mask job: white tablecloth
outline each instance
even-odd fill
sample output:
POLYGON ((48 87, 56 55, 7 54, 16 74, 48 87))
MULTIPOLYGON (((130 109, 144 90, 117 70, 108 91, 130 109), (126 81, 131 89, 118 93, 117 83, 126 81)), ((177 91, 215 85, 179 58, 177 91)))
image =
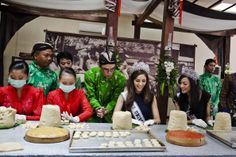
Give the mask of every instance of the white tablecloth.
MULTIPOLYGON (((176 156, 180 157, 189 156, 232 156, 236 157, 236 149, 232 149, 232 148, 217 140, 205 133, 204 129, 202 131, 205 135, 206 143, 204 146, 198 147, 184 147, 175 145, 168 143, 165 139, 165 135, 166 125, 156 125, 151 127, 152 133, 161 141, 165 144, 166 148, 166 152, 123 152, 95 153, 69 153, 69 145, 70 139, 64 142, 48 144, 41 144, 31 143, 24 140, 24 136, 26 131, 22 126, 18 126, 14 128, 10 129, 4 129, 0 130, 0 143, 7 142, 17 142, 21 144, 24 148, 24 150, 20 151, 4 152, 0 152, 0 156, 87 156, 85 157, 92 156, 176 156)), ((88 123, 89 127, 89 130, 111 130, 111 124, 99 123, 88 123)), ((70 130, 72 134, 73 130, 70 130)))

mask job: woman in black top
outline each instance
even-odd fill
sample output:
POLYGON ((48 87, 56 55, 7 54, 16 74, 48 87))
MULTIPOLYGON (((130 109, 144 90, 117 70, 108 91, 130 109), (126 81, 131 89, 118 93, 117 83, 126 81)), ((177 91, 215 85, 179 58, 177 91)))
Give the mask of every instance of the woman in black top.
POLYGON ((210 94, 205 91, 201 90, 198 81, 198 76, 195 72, 190 69, 186 69, 180 77, 179 76, 178 82, 180 90, 179 94, 178 92, 175 98, 175 102, 177 110, 185 111, 187 115, 189 122, 190 122, 198 126, 205 127, 208 125, 204 122, 210 123, 208 124, 212 125, 212 123, 210 115, 210 94))
POLYGON ((140 63, 134 63, 134 64, 129 71, 129 75, 130 75, 129 79, 127 83, 126 90, 122 92, 118 99, 114 112, 117 111, 123 110, 124 111, 130 111, 132 115, 132 122, 136 124, 152 125, 155 123, 160 123, 160 120, 159 111, 158 111, 156 98, 151 92, 149 86, 149 79, 148 75, 149 71, 149 66, 142 62, 138 62, 140 63))

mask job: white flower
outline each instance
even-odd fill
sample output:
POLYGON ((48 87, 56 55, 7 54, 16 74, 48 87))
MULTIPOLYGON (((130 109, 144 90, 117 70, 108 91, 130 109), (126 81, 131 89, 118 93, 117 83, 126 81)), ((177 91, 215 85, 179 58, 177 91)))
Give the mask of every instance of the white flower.
MULTIPOLYGON (((165 61, 164 63, 165 69, 167 76, 170 76, 170 72, 174 69, 174 63, 169 61, 165 61)), ((169 77, 166 78, 169 79, 169 77)))

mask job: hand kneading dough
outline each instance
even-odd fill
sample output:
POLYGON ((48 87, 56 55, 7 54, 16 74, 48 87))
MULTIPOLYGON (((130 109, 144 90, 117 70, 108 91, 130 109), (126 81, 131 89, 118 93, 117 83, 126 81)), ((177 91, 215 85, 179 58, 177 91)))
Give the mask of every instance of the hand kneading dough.
POLYGON ((14 126, 15 124, 15 120, 16 110, 12 108, 7 108, 2 106, 1 108, 0 106, 0 128, 10 128, 14 126))
POLYGON ((55 105, 43 105, 42 111, 40 119, 40 124, 38 125, 43 126, 49 126, 56 127, 60 126, 61 122, 60 110, 59 106, 55 105))
POLYGON ((231 131, 232 129, 231 122, 231 118, 229 113, 223 112, 219 112, 216 114, 215 123, 213 129, 214 130, 218 130, 231 131))
POLYGON ((173 110, 170 112, 170 116, 167 129, 170 130, 187 130, 187 117, 186 113, 182 111, 173 110))
POLYGON ((131 113, 127 111, 123 112, 125 111, 116 111, 118 112, 114 112, 113 117, 113 123, 112 125, 113 129, 117 130, 121 129, 122 130, 130 130, 132 127, 132 122, 131 113))

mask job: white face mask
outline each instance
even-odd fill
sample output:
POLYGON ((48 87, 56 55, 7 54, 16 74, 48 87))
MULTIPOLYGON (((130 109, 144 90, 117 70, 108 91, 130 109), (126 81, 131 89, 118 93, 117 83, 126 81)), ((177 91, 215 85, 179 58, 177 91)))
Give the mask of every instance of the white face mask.
POLYGON ((75 89, 75 84, 71 85, 65 85, 61 83, 59 85, 60 90, 61 88, 63 92, 68 93, 75 89))
POLYGON ((19 80, 11 79, 9 76, 8 81, 13 87, 17 88, 21 88, 26 84, 26 80, 19 80))

